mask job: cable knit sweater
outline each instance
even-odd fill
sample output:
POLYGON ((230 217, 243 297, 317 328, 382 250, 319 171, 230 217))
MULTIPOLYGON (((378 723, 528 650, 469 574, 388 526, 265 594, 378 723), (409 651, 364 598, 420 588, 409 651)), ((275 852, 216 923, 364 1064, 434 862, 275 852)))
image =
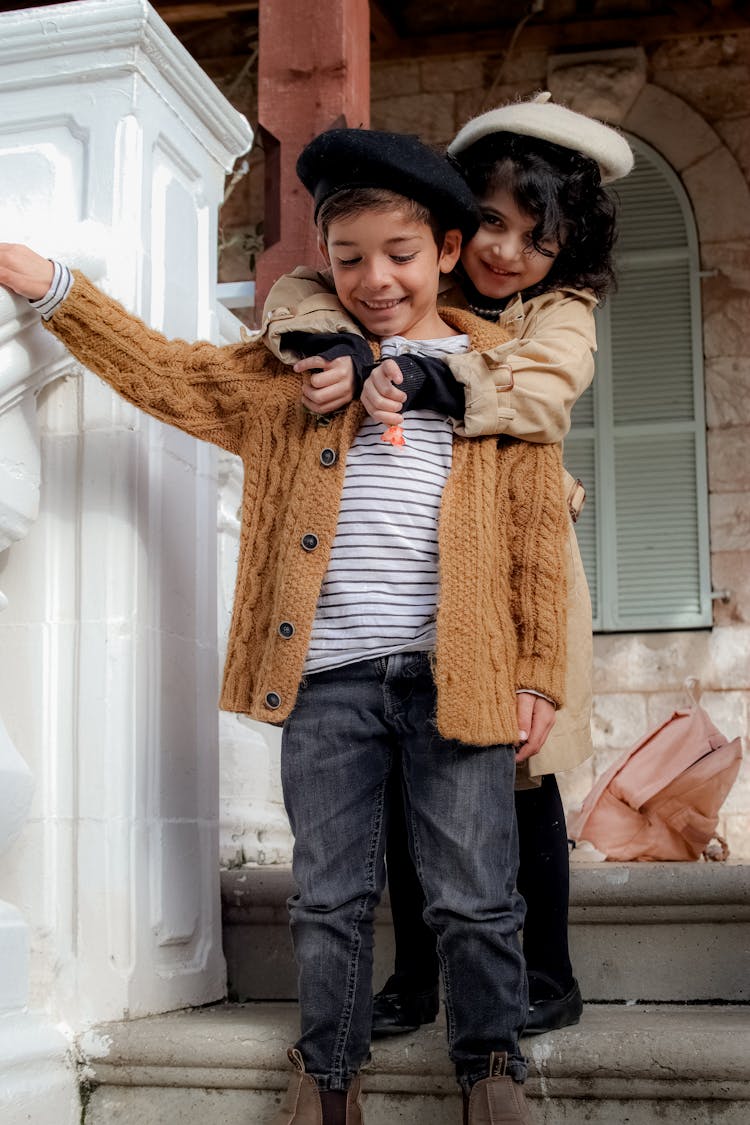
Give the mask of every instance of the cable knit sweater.
MULTIPOLYGON (((319 593, 336 528, 347 452, 365 414, 356 401, 322 427, 299 407, 301 378, 288 371, 257 341, 221 347, 164 338, 76 273, 72 291, 46 325, 83 364, 106 380, 124 398, 155 417, 242 457, 244 467, 242 527, 235 599, 219 706, 269 722, 283 722, 294 706, 319 593)), ((565 549, 568 533, 559 447, 494 438, 456 439, 439 522, 440 594, 434 667, 438 691, 437 725, 442 735, 471 744, 486 745, 517 741, 516 687, 531 688, 562 704, 565 661, 565 549)), ((503 338, 502 331, 462 310, 442 309, 441 316, 458 330, 470 334, 474 348, 486 348, 503 338)))

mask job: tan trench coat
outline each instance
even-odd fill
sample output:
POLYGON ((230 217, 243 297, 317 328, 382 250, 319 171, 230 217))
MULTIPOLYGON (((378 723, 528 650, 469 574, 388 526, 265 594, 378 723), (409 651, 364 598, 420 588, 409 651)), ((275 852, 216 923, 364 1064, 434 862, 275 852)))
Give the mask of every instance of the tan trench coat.
MULTIPOLYGON (((498 321, 511 338, 490 350, 446 357, 446 361, 466 393, 466 413, 456 432, 469 437, 500 433, 534 442, 561 442, 569 429, 571 408, 593 380, 594 369, 595 331, 593 313, 597 300, 591 292, 564 289, 550 292, 523 302, 519 296, 511 300, 498 321)), ((590 726, 592 695, 592 625, 590 597, 572 521, 569 536, 568 591, 568 625, 565 706, 559 711, 552 731, 540 752, 528 761, 528 775, 532 778, 573 768, 593 754, 590 726)), ((292 331, 347 332, 361 333, 361 326, 340 306, 327 274, 302 266, 273 285, 263 310, 262 333, 267 347, 286 364, 298 358, 284 347, 284 334, 292 331)), ((459 289, 447 278, 441 289, 441 303, 458 306, 467 304, 459 289)), ((572 497, 575 481, 566 472, 565 494, 572 497)), ((524 785, 522 770, 518 783, 524 785)))

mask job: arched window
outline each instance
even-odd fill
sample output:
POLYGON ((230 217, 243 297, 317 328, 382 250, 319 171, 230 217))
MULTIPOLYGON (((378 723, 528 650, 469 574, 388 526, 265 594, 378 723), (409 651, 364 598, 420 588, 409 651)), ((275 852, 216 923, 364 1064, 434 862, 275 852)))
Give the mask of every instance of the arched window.
POLYGON ((587 502, 576 529, 591 590, 596 632, 692 628, 711 625, 711 603, 698 241, 688 197, 676 174, 656 152, 640 140, 630 138, 637 157, 633 173, 615 188, 619 199, 618 290, 597 313, 598 350, 594 383, 574 408, 572 429, 565 443, 565 466, 587 486, 587 502))

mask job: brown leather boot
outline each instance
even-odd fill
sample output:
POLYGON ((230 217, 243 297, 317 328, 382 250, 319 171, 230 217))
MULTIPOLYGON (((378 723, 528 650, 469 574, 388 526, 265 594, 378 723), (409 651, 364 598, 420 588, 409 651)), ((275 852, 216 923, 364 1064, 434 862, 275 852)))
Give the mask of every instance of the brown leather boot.
MULTIPOLYGON (((302 1057, 298 1050, 289 1048, 287 1055, 296 1072, 291 1078, 280 1108, 270 1125, 326 1125, 320 1097, 315 1079, 306 1073, 302 1057)), ((360 1078, 356 1076, 347 1092, 346 1109, 346 1125, 363 1125, 363 1116, 360 1098, 360 1078)))
POLYGON ((471 1088, 470 1095, 464 1094, 464 1125, 534 1125, 524 1094, 522 1086, 505 1073, 507 1068, 507 1053, 500 1052, 490 1055, 489 1077, 479 1081, 471 1088))

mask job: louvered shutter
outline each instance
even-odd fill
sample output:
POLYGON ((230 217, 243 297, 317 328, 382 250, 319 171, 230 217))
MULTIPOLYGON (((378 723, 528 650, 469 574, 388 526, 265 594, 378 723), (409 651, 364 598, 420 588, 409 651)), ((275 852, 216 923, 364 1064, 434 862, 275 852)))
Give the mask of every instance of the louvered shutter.
POLYGON ((698 249, 694 223, 685 192, 674 173, 654 151, 633 140, 636 157, 635 171, 616 188, 619 199, 618 290, 597 314, 598 351, 596 381, 575 407, 571 432, 565 444, 565 465, 587 485, 587 503, 577 527, 584 564, 590 582, 596 631, 622 631, 697 627, 711 624, 704 404, 701 347, 698 249))

